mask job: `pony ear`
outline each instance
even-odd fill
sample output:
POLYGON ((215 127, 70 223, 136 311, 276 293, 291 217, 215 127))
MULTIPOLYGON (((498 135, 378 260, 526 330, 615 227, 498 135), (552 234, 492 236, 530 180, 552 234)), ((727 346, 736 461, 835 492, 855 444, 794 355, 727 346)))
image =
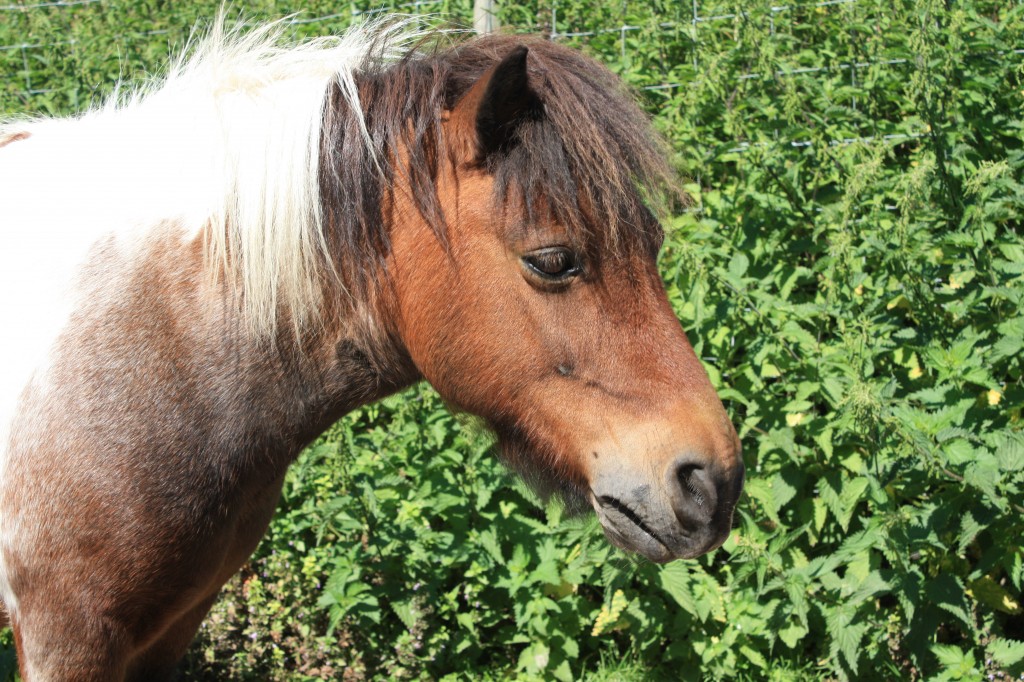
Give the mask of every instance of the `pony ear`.
POLYGON ((515 48, 477 81, 455 107, 455 112, 466 126, 472 126, 476 160, 482 160, 496 153, 508 150, 516 144, 519 127, 523 122, 538 117, 541 111, 541 101, 530 87, 527 71, 528 48, 522 45, 515 48))

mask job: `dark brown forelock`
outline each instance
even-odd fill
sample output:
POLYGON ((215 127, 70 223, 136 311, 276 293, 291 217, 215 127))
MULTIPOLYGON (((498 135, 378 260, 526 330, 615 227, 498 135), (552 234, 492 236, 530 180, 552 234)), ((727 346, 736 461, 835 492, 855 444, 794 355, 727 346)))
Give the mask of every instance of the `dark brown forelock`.
POLYGON ((651 247, 660 241, 661 229, 654 215, 666 200, 677 196, 664 145, 618 78, 596 62, 575 51, 543 39, 506 35, 493 35, 464 42, 453 47, 417 49, 396 63, 385 64, 372 49, 357 76, 365 123, 373 145, 368 150, 357 124, 337 90, 329 95, 321 147, 320 183, 328 240, 339 261, 341 279, 357 300, 363 298, 379 275, 389 247, 385 216, 386 195, 396 178, 408 183, 420 212, 443 242, 448 230, 435 183, 441 162, 450 158, 438 151, 443 144, 442 117, 479 78, 519 44, 529 46, 528 71, 530 83, 544 110, 522 121, 514 145, 480 161, 495 178, 495 204, 504 208, 510 199, 526 208, 528 222, 550 217, 567 229, 569 239, 589 249, 620 251, 651 247))

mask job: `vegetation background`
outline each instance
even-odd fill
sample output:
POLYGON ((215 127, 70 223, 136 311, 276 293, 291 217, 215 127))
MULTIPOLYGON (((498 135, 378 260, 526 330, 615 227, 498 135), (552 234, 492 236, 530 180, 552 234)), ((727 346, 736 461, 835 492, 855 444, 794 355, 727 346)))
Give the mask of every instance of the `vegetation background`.
MULTIPOLYGON (((504 30, 543 32, 594 55, 632 84, 675 151, 694 205, 674 216, 660 263, 671 300, 740 430, 749 477, 735 532, 723 548, 700 560, 655 567, 610 548, 593 520, 566 519, 557 507, 544 508, 495 461, 488 437, 451 415, 426 385, 348 415, 304 453, 288 477, 281 506, 265 541, 208 617, 187 661, 186 680, 455 679, 1004 679, 1024 677, 1022 513, 1024 509, 1024 352, 1024 5, 1012 1, 832 0, 778 6, 768 0, 615 2, 595 0, 500 1, 504 30)), ((0 6, 0 112, 66 115, 102 100, 117 81, 158 73, 196 24, 211 19, 219 3, 196 0, 32 0, 0 6)), ((263 1, 243 5, 248 18, 275 18, 301 9, 293 28, 301 36, 339 30, 369 9, 365 3, 263 1)), ((395 6, 468 26, 470 0, 395 6)), ((0 634, 0 681, 16 678, 10 632, 0 634)))

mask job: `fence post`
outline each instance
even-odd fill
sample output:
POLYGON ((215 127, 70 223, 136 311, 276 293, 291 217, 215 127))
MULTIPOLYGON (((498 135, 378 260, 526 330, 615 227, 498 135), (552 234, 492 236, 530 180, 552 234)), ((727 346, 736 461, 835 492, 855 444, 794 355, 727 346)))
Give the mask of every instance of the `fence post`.
POLYGON ((473 27, 476 33, 480 35, 484 35, 495 31, 499 28, 499 24, 497 16, 497 0, 474 0, 473 27))

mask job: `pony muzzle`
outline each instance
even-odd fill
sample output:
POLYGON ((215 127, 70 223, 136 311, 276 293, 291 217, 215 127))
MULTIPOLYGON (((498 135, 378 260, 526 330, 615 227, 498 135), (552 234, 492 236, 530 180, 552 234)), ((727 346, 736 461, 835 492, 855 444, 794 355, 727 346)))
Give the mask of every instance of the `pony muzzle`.
POLYGON ((594 472, 588 499, 598 516, 606 536, 612 544, 658 563, 697 557, 719 547, 727 538, 731 528, 733 512, 743 486, 744 468, 738 454, 725 463, 690 453, 675 457, 661 467, 661 473, 653 475, 649 467, 630 468, 614 464, 606 469, 594 472))

